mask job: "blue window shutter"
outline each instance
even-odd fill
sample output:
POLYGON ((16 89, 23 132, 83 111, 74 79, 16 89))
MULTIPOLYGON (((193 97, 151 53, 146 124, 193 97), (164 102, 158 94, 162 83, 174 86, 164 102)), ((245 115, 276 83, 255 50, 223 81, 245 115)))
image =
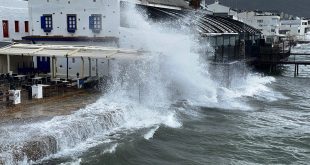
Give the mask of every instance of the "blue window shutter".
POLYGON ((90 29, 94 29, 94 17, 93 16, 89 16, 89 27, 90 29))
POLYGON ((70 16, 67 16, 67 27, 68 31, 71 30, 69 24, 70 26, 69 21, 70 16))
POLYGON ((45 16, 41 16, 41 28, 44 29, 46 28, 45 16))

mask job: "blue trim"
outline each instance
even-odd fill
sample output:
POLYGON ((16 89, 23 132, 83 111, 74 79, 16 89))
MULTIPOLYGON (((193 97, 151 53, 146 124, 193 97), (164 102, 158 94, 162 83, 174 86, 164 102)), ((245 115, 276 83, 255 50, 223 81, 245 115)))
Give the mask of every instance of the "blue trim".
POLYGON ((46 27, 45 20, 45 16, 41 16, 41 29, 45 29, 46 27))
POLYGON ((75 33, 75 32, 77 29, 77 19, 76 15, 67 15, 67 31, 70 33, 75 33), (70 25, 71 22, 71 27, 70 25))
POLYGON ((93 16, 89 16, 89 29, 94 29, 94 17, 93 16))
POLYGON ((95 33, 100 33, 100 32, 102 29, 102 15, 100 14, 91 14, 93 15, 89 16, 89 28, 95 33))
POLYGON ((41 17, 41 28, 42 28, 44 32, 51 32, 53 29, 53 22, 52 15, 44 15, 42 16, 41 17))

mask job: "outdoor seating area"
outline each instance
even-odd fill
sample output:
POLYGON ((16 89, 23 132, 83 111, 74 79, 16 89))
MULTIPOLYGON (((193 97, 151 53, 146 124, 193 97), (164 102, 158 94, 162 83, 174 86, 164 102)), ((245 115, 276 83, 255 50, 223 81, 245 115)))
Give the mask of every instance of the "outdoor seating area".
POLYGON ((13 105, 14 97, 11 91, 20 91, 20 96, 24 96, 21 101, 22 102, 27 100, 48 98, 65 94, 67 92, 69 92, 83 88, 83 89, 96 87, 99 83, 99 78, 95 77, 91 77, 77 78, 68 79, 60 77, 55 78, 51 78, 51 75, 47 74, 29 74, 25 75, 21 74, 0 74, 0 106, 8 106, 13 105))
POLYGON ((55 45, 22 44, 13 44, 0 49, 0 56, 4 57, 6 60, 5 66, 2 67, 2 72, 7 72, 0 75, 0 85, 7 87, 2 89, 1 88, 0 97, 4 100, 2 103, 15 105, 25 102, 26 100, 39 99, 62 95, 68 91, 75 91, 82 88, 87 89, 96 87, 100 90, 104 90, 108 80, 111 61, 118 60, 125 60, 138 59, 143 57, 143 52, 136 50, 122 49, 110 47, 90 46, 55 45), (98 69, 98 59, 106 60, 108 76, 99 76, 98 69), (69 61, 74 61, 77 59, 81 60, 79 65, 74 72, 70 65, 74 63, 69 63, 69 61), (60 61, 62 60, 63 64, 56 63, 60 61), (88 65, 87 69, 84 65, 88 65), (72 73, 78 73, 75 75, 72 73))

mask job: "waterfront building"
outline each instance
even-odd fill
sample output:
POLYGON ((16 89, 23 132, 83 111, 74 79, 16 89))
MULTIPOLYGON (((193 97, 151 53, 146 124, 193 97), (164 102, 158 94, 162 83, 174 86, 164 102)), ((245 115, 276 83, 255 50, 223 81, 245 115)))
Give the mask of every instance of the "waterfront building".
POLYGON ((307 40, 308 34, 309 32, 310 34, 310 20, 297 19, 295 20, 281 20, 280 33, 281 35, 285 35, 293 39, 300 40, 307 40))
POLYGON ((263 36, 266 40, 266 42, 271 43, 276 42, 278 38, 279 34, 280 24, 280 16, 271 12, 253 11, 246 11, 244 12, 238 13, 238 18, 244 22, 245 23, 255 28, 260 30, 262 32, 263 36))
POLYGON ((238 20, 238 12, 235 10, 229 7, 222 5, 219 0, 215 0, 215 2, 213 4, 207 5, 207 10, 212 11, 210 12, 214 12, 212 13, 217 16, 221 16, 233 18, 233 19, 238 20))
POLYGON ((30 35, 23 38, 25 40, 31 41, 35 43, 42 43, 40 42, 59 44, 65 44, 71 42, 70 44, 75 44, 71 41, 77 41, 84 42, 83 45, 93 41, 99 41, 101 46, 102 44, 115 46, 118 44, 120 20, 120 6, 119 1, 113 0, 114 1, 100 0, 73 0, 75 1, 68 0, 64 1, 54 0, 29 0, 28 2, 29 8, 30 30, 30 35))
MULTIPOLYGON (((33 44, 57 45, 84 46, 119 47, 120 7, 120 2, 116 0, 64 0, 28 0, 29 16, 29 22, 30 30, 29 35, 23 37, 23 40, 33 44)), ((58 56, 54 63, 52 59, 53 54, 48 55, 42 56, 39 55, 33 56, 33 68, 37 68, 37 70, 46 72, 48 73, 53 71, 53 68, 56 68, 55 74, 59 76, 68 77, 77 77, 77 75, 84 76, 84 73, 91 73, 86 76, 96 76, 96 68, 100 70, 104 70, 107 64, 106 60, 100 57, 99 61, 95 58, 89 58, 85 56, 79 58, 75 57, 67 61, 66 54, 58 56), (83 74, 81 70, 83 67, 83 74), (95 64, 99 65, 96 67, 95 64), (68 68, 64 66, 69 66, 68 68)), ((108 73, 101 73, 106 75, 108 73)))
POLYGON ((255 28, 260 30, 262 32, 263 36, 266 40, 266 41, 271 43, 276 41, 279 35, 280 17, 280 16, 271 12, 251 11, 246 11, 240 12, 227 6, 222 5, 219 0, 215 0, 214 4, 207 5, 207 9, 212 12, 213 12, 213 15, 218 16, 225 17, 229 17, 236 20, 241 21, 255 28))
MULTIPOLYGON (((1 26, 0 31, 0 42, 16 40, 21 40, 23 36, 25 36, 29 34, 29 28, 28 13, 27 2, 15 0, 11 0, 9 1, 0 1, 0 21, 1 26)), ((1 43, 0 46, 2 45, 1 43)))

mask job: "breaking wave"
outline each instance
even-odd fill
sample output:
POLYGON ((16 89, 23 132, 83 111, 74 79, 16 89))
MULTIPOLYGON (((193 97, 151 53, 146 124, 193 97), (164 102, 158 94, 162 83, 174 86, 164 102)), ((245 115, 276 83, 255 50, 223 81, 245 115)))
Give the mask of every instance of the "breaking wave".
MULTIPOLYGON (((274 78, 254 75, 249 75, 239 81, 238 86, 233 86, 229 88, 221 86, 217 81, 212 78, 208 71, 208 63, 194 49, 200 44, 205 44, 211 50, 207 43, 197 43, 194 36, 149 22, 133 8, 128 11, 127 15, 137 28, 133 30, 127 29, 122 32, 127 34, 126 40, 121 43, 123 47, 132 47, 145 50, 144 58, 135 59, 130 61, 118 60, 111 61, 111 67, 109 87, 107 92, 93 104, 70 115, 55 117, 51 120, 21 125, 13 125, 0 127, 0 163, 9 164, 23 163, 28 164, 41 162, 45 160, 61 157, 72 157, 76 158, 84 152, 91 148, 104 143, 113 143, 112 147, 102 152, 113 153, 118 148, 117 140, 121 139, 124 133, 131 133, 140 129, 151 129, 143 137, 149 141, 161 126, 176 128, 182 127, 182 120, 178 114, 180 110, 172 105, 181 100, 188 102, 193 106, 219 107, 230 109, 251 109, 243 102, 239 101, 241 97, 263 96, 267 93, 274 92, 265 85, 274 82, 274 78)), ((75 163, 79 164, 82 160, 78 159, 75 163)))

